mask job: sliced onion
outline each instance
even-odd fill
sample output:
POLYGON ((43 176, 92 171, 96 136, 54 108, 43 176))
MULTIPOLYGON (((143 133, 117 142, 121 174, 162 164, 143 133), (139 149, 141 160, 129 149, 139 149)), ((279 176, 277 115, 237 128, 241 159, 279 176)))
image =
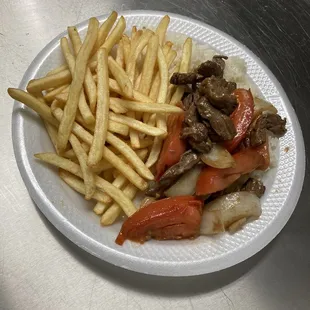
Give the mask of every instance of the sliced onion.
POLYGON ((200 232, 201 235, 211 235, 221 233, 225 231, 224 223, 223 223, 221 211, 209 211, 205 209, 204 210, 201 221, 200 232))
POLYGON ((195 193, 196 183, 202 168, 200 167, 202 166, 195 166, 195 167, 187 172, 181 176, 179 180, 167 190, 165 191, 165 195, 168 197, 178 196, 185 195, 192 195, 195 193))
POLYGON ((153 197, 145 196, 141 202, 140 204, 140 208, 142 208, 146 206, 155 201, 157 200, 153 197))
POLYGON ((259 98, 254 98, 254 114, 253 119, 257 119, 255 118, 264 112, 268 112, 276 114, 278 112, 276 108, 269 102, 259 98))
POLYGON ((221 169, 234 167, 235 165, 235 161, 231 154, 223 147, 217 144, 214 144, 210 152, 201 155, 201 160, 206 164, 212 167, 221 169))
POLYGON ((235 222, 228 227, 228 231, 231 233, 233 233, 239 230, 244 226, 247 221, 246 217, 241 219, 235 222))
POLYGON ((222 218, 225 228, 227 228, 234 223, 244 218, 248 219, 251 218, 257 219, 261 215, 262 209, 261 211, 260 200, 255 194, 244 191, 225 195, 216 199, 205 206, 207 212, 214 211, 221 211, 222 218))

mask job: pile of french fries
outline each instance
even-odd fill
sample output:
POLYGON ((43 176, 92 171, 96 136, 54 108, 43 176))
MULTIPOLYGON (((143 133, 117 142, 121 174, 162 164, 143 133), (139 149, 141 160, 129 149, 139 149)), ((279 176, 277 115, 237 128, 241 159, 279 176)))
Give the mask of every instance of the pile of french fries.
POLYGON ((159 156, 167 131, 166 119, 169 113, 179 113, 183 110, 176 106, 183 96, 184 88, 169 85, 169 77, 174 72, 189 72, 192 50, 192 42, 190 38, 185 39, 181 56, 177 59, 177 54, 172 42, 166 40, 166 33, 170 20, 169 16, 164 16, 155 30, 132 28, 129 35, 125 34, 126 22, 124 16, 119 17, 114 11, 101 26, 96 18, 90 18, 86 38, 82 41, 79 33, 75 27, 68 27, 68 37, 61 38, 60 45, 66 64, 51 71, 44 77, 28 82, 27 91, 11 88, 7 91, 12 98, 25 104, 39 114, 43 121, 55 149, 55 153, 37 153, 35 157, 59 168, 59 175, 69 186, 89 199, 93 199, 97 201, 93 211, 101 217, 101 225, 113 224, 122 212, 130 217, 137 209, 132 201, 139 190, 144 191, 147 187, 147 181, 155 179, 151 171, 159 156))

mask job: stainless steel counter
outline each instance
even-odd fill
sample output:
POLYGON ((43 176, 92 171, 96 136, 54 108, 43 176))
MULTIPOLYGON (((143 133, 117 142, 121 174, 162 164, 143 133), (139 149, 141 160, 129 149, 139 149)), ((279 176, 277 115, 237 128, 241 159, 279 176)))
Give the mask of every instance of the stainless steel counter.
POLYGON ((51 0, 2 0, 0 10, 0 54, 1 58, 0 95, 0 130, 1 134, 0 157, 0 309, 150 309, 271 309, 310 309, 310 224, 310 190, 310 171, 308 166, 303 191, 295 212, 279 236, 261 252, 243 263, 223 271, 198 277, 180 278, 168 278, 148 276, 124 270, 103 262, 84 252, 61 235, 44 217, 31 200, 21 178, 14 158, 11 137, 12 100, 6 95, 6 87, 18 86, 23 74, 36 54, 53 38, 69 25, 73 25, 94 15, 100 15, 113 10, 147 9, 162 10, 186 15, 206 22, 226 32, 245 44, 265 62, 283 85, 298 115, 303 131, 307 151, 309 155, 310 133, 309 129, 310 109, 310 0, 291 1, 249 0, 204 0, 182 1, 160 0, 123 0, 89 1, 51 0))

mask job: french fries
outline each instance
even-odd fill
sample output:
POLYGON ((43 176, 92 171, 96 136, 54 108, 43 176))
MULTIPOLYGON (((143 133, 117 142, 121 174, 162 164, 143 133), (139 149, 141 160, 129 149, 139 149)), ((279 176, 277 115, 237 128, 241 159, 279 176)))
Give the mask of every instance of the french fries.
POLYGON ((151 168, 158 159, 164 139, 167 134, 166 116, 172 113, 182 113, 182 109, 175 105, 182 97, 184 90, 181 86, 169 86, 169 77, 172 72, 188 72, 190 68, 192 45, 191 38, 184 42, 181 58, 176 61, 177 53, 172 42, 166 40, 166 35, 170 20, 169 16, 164 16, 154 31, 145 28, 141 29, 133 26, 129 35, 124 34, 127 22, 123 16, 118 17, 117 12, 113 12, 100 27, 96 18, 90 18, 86 36, 83 42, 76 27, 68 27, 68 33, 72 47, 72 51, 66 36, 60 39, 60 47, 66 63, 48 72, 45 76, 29 81, 26 91, 12 88, 8 88, 9 95, 37 112, 42 119, 56 152, 35 154, 36 158, 59 168, 59 176, 66 184, 79 193, 87 200, 94 199, 95 203, 93 211, 100 216, 102 225, 112 225, 123 211, 129 217, 137 210, 132 201, 138 192, 146 190, 150 180, 155 180, 151 168))
POLYGON ((100 48, 97 55, 97 95, 96 120, 94 135, 88 158, 87 164, 90 166, 94 166, 101 160, 103 152, 103 148, 106 139, 108 127, 109 99, 109 92, 108 61, 108 57, 107 52, 104 48, 100 48))
MULTIPOLYGON (((127 216, 131 216, 136 210, 136 208, 128 197, 126 197, 124 193, 110 183, 98 176, 95 176, 95 183, 97 187, 110 195, 114 201, 118 203, 124 211, 127 216)), ((81 169, 79 165, 65 158, 61 157, 54 153, 41 153, 39 154, 35 154, 35 157, 43 161, 63 169, 79 177, 79 178, 83 178, 81 169)))
POLYGON ((121 90, 127 97, 132 98, 133 96, 133 86, 128 76, 121 66, 112 58, 114 57, 109 56, 108 61, 109 70, 116 80, 121 89, 121 90))
POLYGON ((59 126, 58 133, 58 148, 60 152, 64 151, 65 147, 67 144, 72 128, 75 117, 80 95, 81 90, 83 85, 88 60, 93 47, 96 41, 98 32, 98 20, 95 18, 90 18, 89 25, 86 38, 83 44, 80 49, 76 59, 76 64, 72 81, 69 91, 68 100, 64 110, 64 114, 59 126))
MULTIPOLYGON (((95 122, 95 119, 86 101, 86 99, 83 88, 81 90, 78 105, 79 110, 84 120, 87 124, 91 124, 95 122)), ((72 76, 74 73, 76 62, 73 55, 71 53, 69 46, 68 41, 66 37, 61 38, 61 45, 62 51, 68 65, 68 66, 72 76)))
POLYGON ((109 119, 127 125, 127 126, 136 130, 142 133, 144 133, 151 136, 164 136, 166 133, 166 131, 160 128, 152 127, 142 122, 123 115, 118 115, 114 113, 110 112, 109 115, 109 119))
MULTIPOLYGON (((189 69, 191 61, 192 51, 192 40, 191 38, 187 38, 183 46, 182 55, 179 72, 183 73, 187 73, 189 69)), ((174 104, 176 104, 181 100, 184 93, 184 86, 178 86, 176 90, 171 99, 170 104, 176 105, 174 104)))

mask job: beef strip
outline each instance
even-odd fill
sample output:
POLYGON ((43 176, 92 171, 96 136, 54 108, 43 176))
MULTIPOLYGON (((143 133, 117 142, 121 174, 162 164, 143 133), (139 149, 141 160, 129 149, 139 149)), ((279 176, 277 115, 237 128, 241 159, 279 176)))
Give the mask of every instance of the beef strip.
POLYGON ((167 179, 175 178, 181 175, 185 172, 189 170, 193 167, 198 163, 200 159, 198 155, 191 150, 187 150, 182 156, 179 162, 176 164, 172 166, 164 173, 160 179, 160 181, 167 179))
POLYGON ((196 106, 193 102, 185 112, 185 114, 184 123, 188 126, 192 126, 199 122, 199 117, 196 106))
POLYGON ((196 142, 200 142, 205 140, 208 135, 208 130, 204 124, 199 122, 194 123, 188 127, 184 127, 182 131, 181 136, 182 139, 186 139, 190 138, 194 140, 196 142))
POLYGON ((212 61, 209 60, 200 64, 196 70, 197 72, 198 73, 205 77, 217 76, 218 77, 223 77, 223 75, 225 67, 225 61, 222 59, 227 59, 227 57, 218 55, 213 57, 212 61))
POLYGON ((150 181, 148 184, 148 188, 145 193, 146 196, 154 197, 157 199, 164 197, 164 193, 166 189, 168 189, 175 181, 176 183, 177 178, 168 178, 161 180, 158 182, 154 181, 150 181))
POLYGON ((200 84, 199 91, 201 95, 205 95, 212 105, 226 115, 230 115, 234 111, 237 106, 237 101, 235 95, 233 95, 233 92, 236 88, 236 83, 232 82, 228 82, 224 79, 213 76, 212 77, 204 79, 202 83, 200 84))
POLYGON ((253 178, 250 178, 244 185, 241 190, 241 191, 245 191, 252 192, 259 198, 260 198, 264 195, 265 191, 265 187, 261 181, 257 179, 253 178))
POLYGON ((183 139, 187 139, 187 140, 193 150, 203 153, 207 153, 211 150, 212 146, 212 143, 208 136, 208 130, 206 126, 202 123, 201 122, 197 122, 192 125, 192 126, 188 127, 184 127, 181 134, 181 138, 183 139))
POLYGON ((201 117, 209 121, 211 126, 218 135, 224 140, 231 140, 236 134, 236 130, 232 121, 228 116, 222 113, 211 105, 205 97, 201 97, 198 101, 197 104, 197 108, 199 113, 201 117))
POLYGON ((245 140, 245 145, 250 146, 254 146, 252 147, 258 146, 266 142, 267 138, 267 131, 270 131, 274 136, 278 137, 282 137, 286 133, 286 129, 285 127, 286 123, 286 119, 282 119, 278 114, 270 113, 264 113, 257 117, 257 118, 251 125, 247 133, 245 140))
POLYGON ((201 97, 198 91, 197 92, 193 92, 187 95, 183 100, 183 105, 186 111, 187 109, 188 111, 189 107, 194 103, 195 105, 196 103, 199 99, 201 97))
POLYGON ((170 83, 175 85, 179 85, 194 84, 202 81, 204 78, 203 76, 197 73, 183 73, 175 72, 177 73, 173 73, 172 77, 170 79, 170 83))

